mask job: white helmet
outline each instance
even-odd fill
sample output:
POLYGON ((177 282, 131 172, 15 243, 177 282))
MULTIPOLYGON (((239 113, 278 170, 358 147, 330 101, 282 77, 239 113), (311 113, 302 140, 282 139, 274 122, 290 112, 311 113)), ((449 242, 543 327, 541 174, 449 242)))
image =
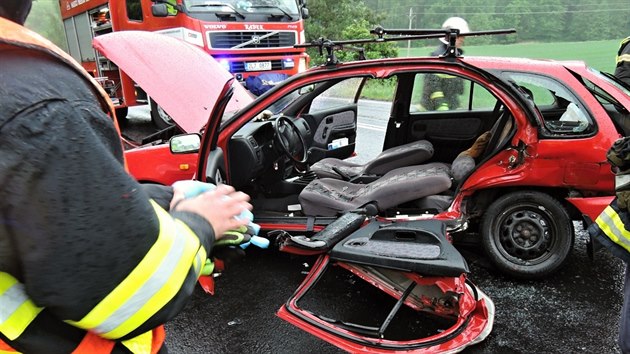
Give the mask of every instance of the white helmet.
POLYGON ((450 17, 442 24, 442 28, 445 29, 450 28, 459 29, 460 33, 464 34, 465 33, 469 33, 470 31, 469 25, 468 25, 467 21, 460 17, 450 17))

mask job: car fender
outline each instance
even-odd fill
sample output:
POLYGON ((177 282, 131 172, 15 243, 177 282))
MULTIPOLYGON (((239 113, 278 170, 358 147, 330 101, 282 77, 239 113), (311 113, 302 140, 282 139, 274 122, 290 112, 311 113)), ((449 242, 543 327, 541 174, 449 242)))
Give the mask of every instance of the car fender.
POLYGON ((613 200, 615 196, 605 196, 601 197, 575 198, 566 198, 567 201, 578 209, 582 215, 589 218, 591 222, 595 220, 601 213, 613 200))

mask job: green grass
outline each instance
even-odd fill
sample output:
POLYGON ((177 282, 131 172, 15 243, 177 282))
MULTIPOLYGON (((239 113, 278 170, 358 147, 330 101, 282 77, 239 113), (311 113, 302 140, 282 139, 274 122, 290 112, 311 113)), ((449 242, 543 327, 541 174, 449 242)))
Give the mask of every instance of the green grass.
MULTIPOLYGON (((577 42, 539 43, 525 43, 502 45, 464 46, 465 56, 486 56, 519 57, 542 59, 567 60, 579 60, 584 61, 590 66, 599 70, 612 73, 614 71, 616 54, 620 41, 616 40, 577 42)), ((409 52, 410 56, 426 56, 434 50, 434 47, 421 47, 419 48, 411 48, 409 52)), ((408 53, 407 48, 399 48, 399 57, 406 57, 408 53)))

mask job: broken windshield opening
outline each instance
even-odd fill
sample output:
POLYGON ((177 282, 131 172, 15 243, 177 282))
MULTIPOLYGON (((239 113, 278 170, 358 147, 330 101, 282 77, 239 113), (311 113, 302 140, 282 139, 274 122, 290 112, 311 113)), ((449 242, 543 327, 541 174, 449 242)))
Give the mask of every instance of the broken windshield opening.
POLYGON ((228 12, 233 13, 242 19, 246 18, 243 14, 238 11, 235 7, 228 3, 220 2, 209 2, 205 1, 203 2, 199 2, 195 3, 193 2, 185 7, 195 12, 195 8, 208 8, 217 7, 221 10, 208 10, 214 12, 228 12))

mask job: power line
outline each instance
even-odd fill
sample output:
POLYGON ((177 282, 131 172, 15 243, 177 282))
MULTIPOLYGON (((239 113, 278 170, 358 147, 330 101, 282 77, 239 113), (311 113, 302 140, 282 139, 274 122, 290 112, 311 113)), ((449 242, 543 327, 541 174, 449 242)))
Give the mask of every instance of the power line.
MULTIPOLYGON (((465 12, 467 11, 457 12, 463 15, 527 15, 546 14, 553 15, 569 13, 594 13, 613 12, 630 11, 630 6, 625 8, 605 9, 581 10, 568 10, 546 11, 534 11, 512 12, 488 12, 484 11, 478 12, 465 12)), ((429 12, 423 11, 421 15, 451 15, 455 12, 452 11, 446 12, 429 12)))
MULTIPOLYGON (((514 8, 529 8, 552 7, 572 8, 581 7, 601 7, 602 5, 609 6, 619 6, 628 5, 628 2, 610 2, 603 4, 599 2, 592 2, 594 3, 570 4, 571 5, 563 4, 543 4, 537 5, 511 4, 506 5, 502 3, 490 4, 468 5, 455 5, 451 4, 449 7, 458 9, 465 8, 507 8, 505 7, 514 8)), ((405 8, 413 7, 420 8, 433 7, 436 5, 433 3, 426 3, 428 4, 401 5, 397 4, 393 6, 389 7, 385 6, 381 7, 382 9, 405 8)))

